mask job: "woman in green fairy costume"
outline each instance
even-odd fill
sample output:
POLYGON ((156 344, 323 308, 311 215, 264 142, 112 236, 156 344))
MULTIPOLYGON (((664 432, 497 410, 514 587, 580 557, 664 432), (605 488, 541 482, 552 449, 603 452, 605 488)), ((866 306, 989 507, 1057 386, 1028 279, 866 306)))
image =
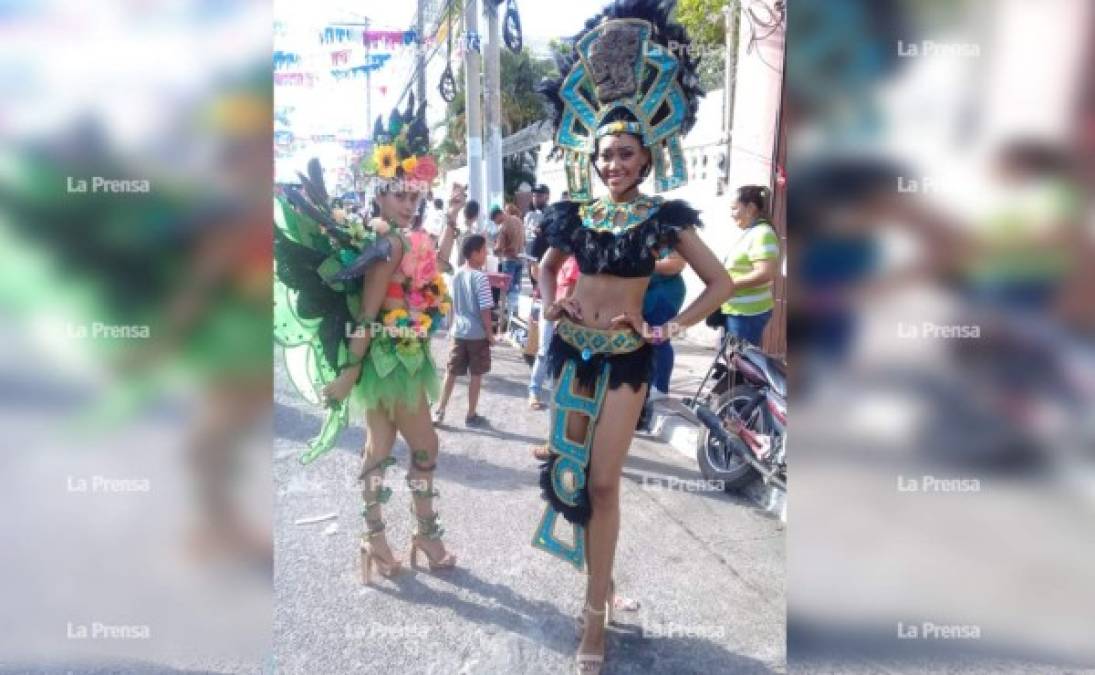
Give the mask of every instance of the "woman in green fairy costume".
POLYGON ((307 462, 329 449, 352 415, 364 414, 368 435, 362 471, 365 529, 360 548, 363 579, 367 584, 374 568, 387 577, 400 571, 402 563, 394 556, 386 537, 382 509, 392 493, 384 484, 384 471, 396 462, 390 455, 397 435, 402 435, 412 454, 407 480, 418 525, 410 550, 412 565, 422 551, 432 569, 453 567, 456 559, 440 541, 443 530, 433 506, 433 477, 440 445, 429 415, 429 403, 437 397, 440 382, 430 353, 430 336, 451 308, 441 269, 446 267, 455 234, 455 213, 463 205, 457 200, 450 204, 447 229, 437 250, 425 231, 411 231, 411 224, 420 202, 436 175, 436 164, 430 155, 424 105, 414 114, 413 98, 404 115, 394 110, 386 128, 379 119, 374 134, 375 152, 362 168, 375 181, 374 217, 366 223, 346 221, 318 204, 328 202, 317 163, 313 162, 309 177, 302 176, 303 190, 288 190, 286 196, 293 210, 281 209, 282 222, 276 248, 281 296, 276 299, 279 340, 285 347, 288 370, 307 398, 324 402, 330 410, 327 423, 302 460, 307 462))

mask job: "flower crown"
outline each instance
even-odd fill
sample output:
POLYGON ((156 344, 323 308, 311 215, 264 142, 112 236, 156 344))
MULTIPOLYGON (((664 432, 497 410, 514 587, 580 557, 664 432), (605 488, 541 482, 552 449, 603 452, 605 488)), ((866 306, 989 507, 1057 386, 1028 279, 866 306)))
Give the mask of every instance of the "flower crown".
POLYGON ((378 116, 374 127, 373 136, 374 149, 372 155, 365 158, 361 166, 363 174, 377 181, 379 190, 390 190, 398 188, 402 190, 424 192, 429 189, 438 172, 436 161, 430 153, 429 133, 425 118, 425 102, 414 112, 415 99, 412 92, 405 112, 401 114, 396 108, 391 112, 387 125, 383 123, 382 116, 378 116))

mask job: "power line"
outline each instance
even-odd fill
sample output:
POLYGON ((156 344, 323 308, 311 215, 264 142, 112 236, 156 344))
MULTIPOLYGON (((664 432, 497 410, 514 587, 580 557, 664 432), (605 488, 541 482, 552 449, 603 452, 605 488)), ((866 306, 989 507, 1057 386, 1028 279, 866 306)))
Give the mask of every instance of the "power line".
MULTIPOLYGON (((443 22, 444 18, 448 16, 456 0, 447 0, 445 11, 442 12, 438 19, 437 24, 432 32, 431 39, 435 39, 443 22)), ((396 110, 400 107, 414 83, 416 79, 412 74, 395 105, 396 110)), ((427 58, 423 67, 423 73, 427 70, 434 57, 440 49, 441 45, 437 44, 427 58)), ((412 64, 412 72, 417 71, 417 66, 412 64)), ((461 1, 461 12, 463 9, 463 4, 461 1)))

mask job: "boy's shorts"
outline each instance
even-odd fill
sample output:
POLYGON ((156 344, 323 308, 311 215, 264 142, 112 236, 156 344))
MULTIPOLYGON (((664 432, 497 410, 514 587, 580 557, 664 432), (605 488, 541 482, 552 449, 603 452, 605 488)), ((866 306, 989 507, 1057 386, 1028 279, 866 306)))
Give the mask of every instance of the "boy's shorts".
POLYGON ((472 376, 482 375, 490 371, 491 363, 490 345, 488 339, 467 339, 455 338, 448 363, 448 372, 458 376, 468 374, 469 370, 472 376))

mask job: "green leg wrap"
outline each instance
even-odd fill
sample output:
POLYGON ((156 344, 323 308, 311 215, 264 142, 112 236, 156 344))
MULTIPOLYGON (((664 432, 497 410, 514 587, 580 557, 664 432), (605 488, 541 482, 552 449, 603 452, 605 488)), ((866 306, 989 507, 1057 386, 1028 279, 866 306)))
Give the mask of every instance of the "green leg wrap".
POLYGON ((431 539, 440 539, 444 532, 437 513, 433 508, 433 498, 439 496, 439 492, 433 488, 433 474, 436 468, 436 462, 431 461, 430 452, 423 450, 412 451, 411 462, 411 469, 407 475, 407 483, 412 496, 411 511, 418 521, 417 535, 431 539))
POLYGON ((363 467, 358 479, 364 482, 363 494, 364 506, 362 513, 365 520, 366 530, 364 538, 370 539, 385 531, 385 523, 381 514, 381 505, 387 502, 390 498, 392 493, 391 489, 383 485, 385 470, 395 464, 395 459, 390 456, 373 465, 363 467))

